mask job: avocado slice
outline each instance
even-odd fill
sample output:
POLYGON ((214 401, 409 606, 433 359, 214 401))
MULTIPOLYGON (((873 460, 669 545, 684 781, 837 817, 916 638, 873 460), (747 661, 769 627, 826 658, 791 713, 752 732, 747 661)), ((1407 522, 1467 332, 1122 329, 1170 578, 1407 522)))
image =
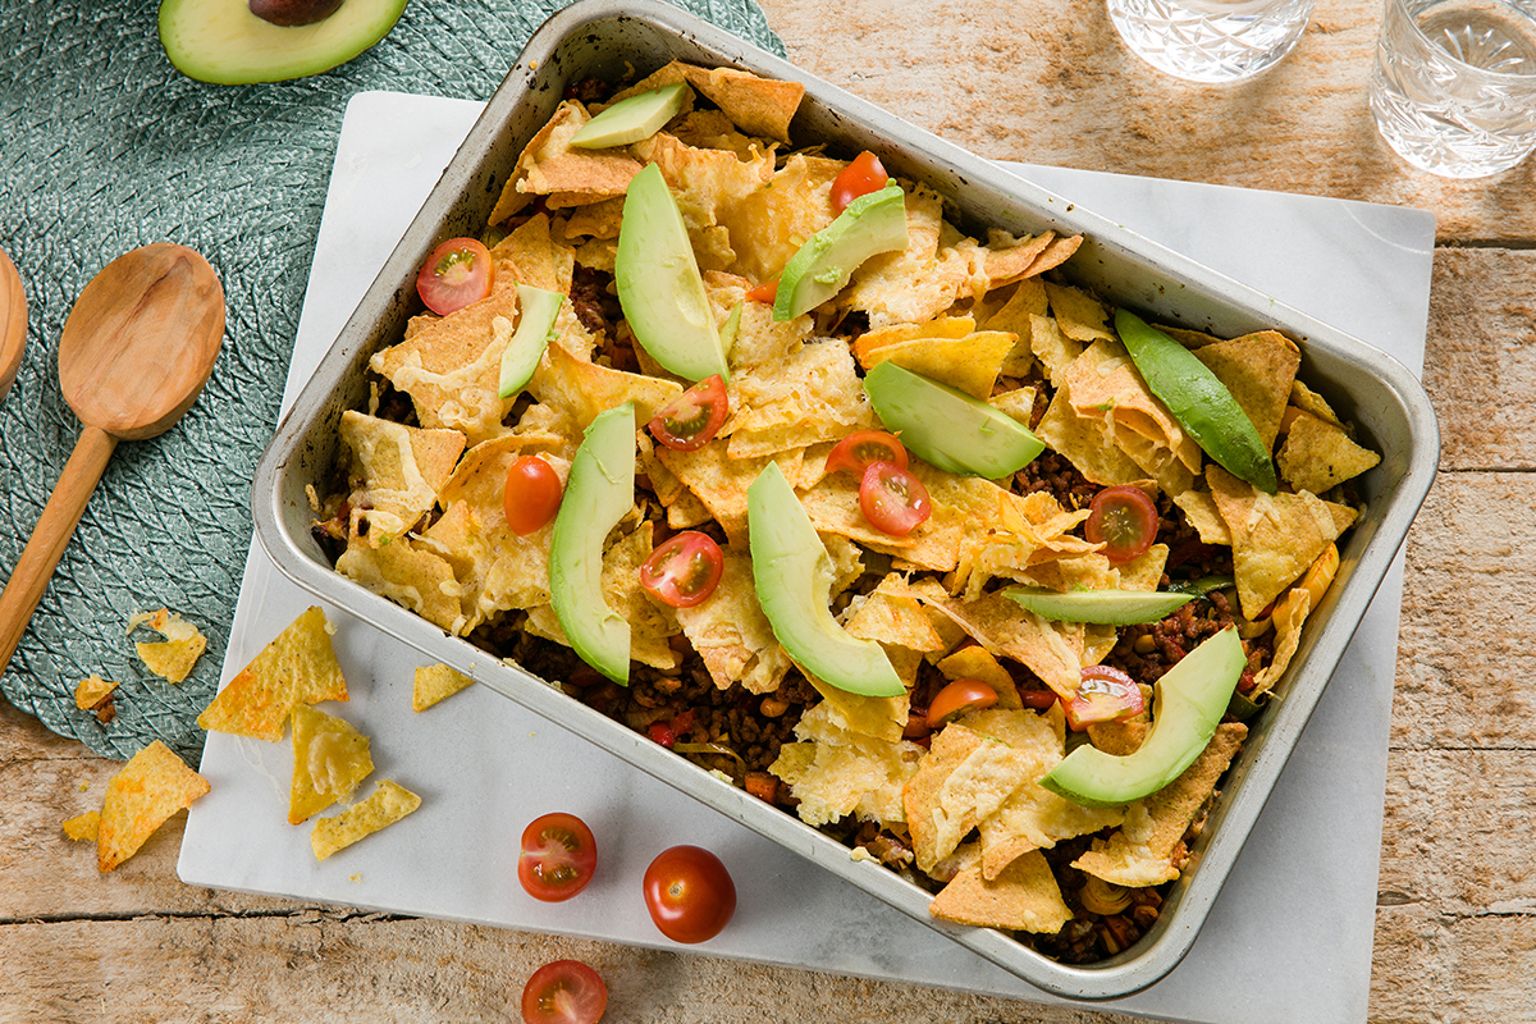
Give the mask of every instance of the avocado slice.
POLYGON ((1088 807, 1112 807, 1126 805, 1161 789, 1178 777, 1204 751, 1227 709, 1247 660, 1235 629, 1230 626, 1201 643, 1156 682, 1152 727, 1141 747, 1127 756, 1114 756, 1088 745, 1078 747, 1038 781, 1041 786, 1071 801, 1088 807))
POLYGON ((681 110, 687 94, 687 85, 679 82, 625 98, 606 108, 581 127, 570 139, 569 144, 574 147, 588 149, 604 148, 637 142, 653 135, 681 110))
POLYGON ((675 201, 657 165, 652 162, 633 177, 628 185, 616 253, 615 280, 621 307, 638 344, 667 371, 694 383, 718 373, 726 381, 730 379, 721 341, 687 230, 675 201))
POLYGON ((1092 623, 1122 626, 1160 621, 1194 598, 1194 594, 1116 589, 1072 591, 1063 593, 1041 588, 1012 585, 1003 591, 1004 595, 1029 611, 1051 621, 1092 623))
POLYGON ((1170 413, 1212 459, 1234 475, 1272 495, 1278 488, 1272 457, 1249 418, 1230 391, 1189 349, 1128 311, 1120 308, 1115 314, 1115 327, 1133 362, 1154 395, 1169 409, 1170 413))
POLYGON ((848 282, 853 272, 868 258, 883 252, 906 249, 908 242, 904 195, 896 180, 890 179, 883 188, 855 199, 825 228, 813 235, 789 260, 781 273, 773 311, 774 321, 787 321, 804 314, 838 293, 848 282))
POLYGON ((549 560, 550 602, 561 626, 576 653, 593 668, 615 682, 627 686, 630 661, 630 625, 625 617, 607 605, 601 586, 604 543, 610 531, 633 507, 636 423, 633 402, 628 402, 599 414, 586 429, 585 436, 572 461, 564 493, 553 527, 549 560))
POLYGON ((517 326, 503 353, 500 366, 498 398, 506 399, 524 388, 534 373, 553 333, 554 321, 565 298, 563 294, 518 283, 519 317, 517 326))
POLYGON ((286 80, 318 74, 353 59, 384 38, 401 16, 407 0, 347 0, 330 16, 310 24, 282 27, 252 14, 247 0, 163 0, 159 10, 158 24, 161 43, 172 64, 192 79, 219 84, 243 84, 286 80))
POLYGON ((748 488, 748 526, 756 594, 778 640, 796 663, 815 679, 850 693, 874 697, 894 697, 907 692, 881 646, 875 641, 855 639, 833 617, 828 607, 833 570, 825 548, 793 490, 777 464, 770 461, 748 488))
POLYGON ((1001 479, 1024 467, 1044 450, 1044 443, 1021 423, 990 405, 952 387, 886 361, 878 364, 864 376, 863 386, 879 418, 889 430, 897 433, 904 447, 936 467, 951 473, 1001 479))

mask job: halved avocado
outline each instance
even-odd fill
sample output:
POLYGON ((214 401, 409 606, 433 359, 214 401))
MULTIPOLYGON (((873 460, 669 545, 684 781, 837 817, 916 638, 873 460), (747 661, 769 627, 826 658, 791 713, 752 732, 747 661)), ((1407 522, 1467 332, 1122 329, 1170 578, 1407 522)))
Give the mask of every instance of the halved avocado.
POLYGON ((1127 756, 1110 755, 1090 745, 1079 746, 1038 781, 1040 785, 1075 803, 1091 807, 1120 807, 1160 790, 1177 778, 1205 749, 1223 717, 1247 662, 1243 646, 1234 628, 1228 627, 1200 644, 1156 682, 1152 727, 1141 747, 1127 756))
POLYGON ((623 99, 600 112, 578 130, 571 138, 569 144, 576 148, 593 149, 625 145, 648 138, 680 112, 687 97, 687 85, 679 82, 623 99))
POLYGON ((885 252, 905 249, 908 244, 904 192, 892 178, 878 191, 858 197, 829 225, 811 237, 787 262, 780 276, 773 312, 775 321, 792 320, 836 295, 848 282, 853 272, 870 257, 885 252))
POLYGON ((407 0, 347 0, 330 16, 313 24, 283 27, 261 19, 250 11, 247 0, 164 0, 159 10, 159 36, 171 63, 190 78, 217 84, 242 84, 278 81, 318 74, 353 59, 383 39, 400 18, 407 0))
POLYGON ((500 365, 498 397, 505 399, 517 393, 528 383, 536 369, 551 337, 555 319, 565 299, 563 294, 518 283, 519 317, 517 326, 503 353, 500 365))
POLYGON ((755 586, 759 602, 778 639, 795 663, 817 680, 850 693, 874 697, 902 696, 907 691, 878 642, 853 638, 831 615, 829 603, 833 574, 830 559, 801 504, 777 463, 770 462, 748 488, 748 528, 755 586))
POLYGON ((610 531, 629 512, 634 502, 634 478, 636 431, 634 404, 630 401, 599 414, 586 429, 584 439, 573 458, 561 503, 553 525, 549 562, 551 605, 572 648, 587 664, 615 682, 627 686, 630 660, 630 627, 626 617, 608 606, 602 592, 603 546, 610 531))
POLYGON ((1093 623, 1122 626, 1160 621, 1194 598, 1195 594, 1113 589, 1058 592, 1042 588, 1012 585, 1003 591, 1004 595, 1035 614, 1052 621, 1093 623))
POLYGON ((1001 480, 1029 463, 1044 450, 1044 443, 1017 420, 964 392, 904 368, 889 360, 878 364, 865 375, 862 385, 885 428, 897 433, 904 446, 935 467, 953 473, 1001 480))
POLYGON ((687 230, 675 201, 657 165, 652 162, 634 176, 627 188, 615 260, 615 281, 620 304, 637 342, 666 370, 689 381, 700 381, 716 374, 729 381, 729 374, 721 341, 687 230))
POLYGON ((1253 424, 1226 385, 1185 346, 1125 309, 1115 312, 1115 328, 1147 386, 1209 457, 1235 476, 1272 495, 1278 489, 1272 458, 1253 424))

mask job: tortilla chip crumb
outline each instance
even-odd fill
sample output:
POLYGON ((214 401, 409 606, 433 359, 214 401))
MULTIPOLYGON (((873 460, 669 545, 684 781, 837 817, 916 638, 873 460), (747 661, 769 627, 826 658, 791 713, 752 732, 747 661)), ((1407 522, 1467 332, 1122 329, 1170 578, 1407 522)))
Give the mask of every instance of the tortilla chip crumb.
POLYGON ((207 641, 195 625, 181 618, 179 614, 162 609, 151 613, 137 613, 129 619, 128 632, 144 624, 166 638, 162 642, 136 643, 136 651, 149 669, 174 684, 184 681, 207 646, 207 641))
POLYGON ((111 871, 137 852, 148 838, 169 818, 209 791, 209 783, 160 740, 156 740, 138 752, 108 784, 99 820, 98 845, 98 868, 103 872, 111 871))
POLYGON ((115 690, 120 684, 114 681, 108 681, 94 673, 77 684, 75 698, 77 708, 94 712, 100 723, 107 724, 115 718, 115 690))
POLYGON ((321 861, 365 837, 398 821, 413 812, 420 806, 421 798, 390 780, 381 780, 372 794, 366 799, 338 815, 317 822, 311 834, 311 842, 317 861, 321 861))
POLYGON ((415 671, 412 702, 413 712, 421 712, 474 683, 472 678, 443 664, 418 667, 415 671))
POLYGON ((68 838, 75 841, 85 841, 96 842, 98 838, 100 822, 100 813, 96 811, 90 811, 66 820, 62 824, 63 830, 68 838))

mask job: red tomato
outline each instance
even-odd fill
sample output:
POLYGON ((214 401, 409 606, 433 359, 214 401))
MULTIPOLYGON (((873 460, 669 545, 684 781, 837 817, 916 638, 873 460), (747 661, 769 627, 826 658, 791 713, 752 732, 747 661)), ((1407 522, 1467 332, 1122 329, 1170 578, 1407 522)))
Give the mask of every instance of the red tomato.
POLYGON ((840 213, 858 197, 878 190, 884 187, 889 178, 880 161, 872 152, 864 151, 842 170, 832 184, 831 194, 834 210, 840 213))
POLYGON ((930 704, 926 720, 929 728, 937 728, 942 724, 965 713, 986 708, 996 704, 999 698, 995 689, 980 680, 969 678, 961 678, 951 682, 941 689, 930 704))
POLYGON ((1062 701, 1068 725, 1075 731, 1084 731, 1090 723, 1115 720, 1132 716, 1144 710, 1145 704, 1140 687, 1124 672, 1106 665, 1095 665, 1082 667, 1080 685, 1074 699, 1062 701))
POLYGON ((670 848, 656 857, 645 872, 643 883, 645 901, 652 920, 663 934, 674 941, 685 943, 703 942, 717 935, 732 918, 736 905, 736 891, 729 873, 718 857, 704 849, 689 844, 670 848))
POLYGON ((606 986, 596 971, 579 960, 560 960, 542 966, 530 977, 523 991, 521 1006, 524 1024, 598 1024, 606 1008, 607 998, 606 986))
POLYGON ((588 885, 595 870, 597 858, 593 834, 581 819, 568 813, 554 812, 536 818, 525 829, 521 838, 521 851, 518 862, 518 878, 524 889, 534 898, 547 902, 559 902, 573 897, 588 885))
POLYGON ((695 384, 663 407, 649 423, 648 428, 654 437, 666 447, 681 451, 692 451, 700 448, 714 437, 726 420, 729 410, 729 400, 724 381, 718 373, 695 384))
POLYGON ((1155 541, 1158 527, 1158 516, 1155 504, 1141 488, 1121 484, 1103 489, 1094 498, 1090 506, 1091 514, 1084 527, 1085 538, 1093 543, 1105 543, 1103 554, 1113 563, 1129 561, 1145 553, 1155 541))
POLYGON ((931 501, 924 485, 908 470, 893 462, 878 461, 870 464, 864 472, 860 487, 860 507, 867 520, 878 529, 887 534, 904 536, 931 516, 931 501))
POLYGON ((563 484, 556 470, 539 456, 525 455, 515 459, 509 467, 504 488, 504 515, 509 528, 519 536, 525 536, 538 530, 551 521, 558 510, 563 493, 563 484))
POLYGON ((640 581, 643 587, 662 602, 673 607, 692 607, 707 599, 718 585, 723 569, 723 555, 717 543, 706 534, 696 531, 683 531, 673 536, 654 551, 640 569, 640 581))
POLYGON ((757 285, 745 293, 745 298, 752 301, 771 305, 776 302, 778 288, 780 277, 776 276, 757 285))
POLYGON ((869 465, 878 461, 893 463, 904 469, 909 465, 908 454, 896 436, 884 431, 870 429, 857 431, 838 442, 828 455, 825 465, 826 472, 831 473, 846 470, 862 477, 869 465))
POLYGON ((1020 696, 1023 706, 1032 710, 1040 711, 1047 710, 1057 702, 1057 696, 1054 691, 1046 690, 1019 690, 1020 696))
POLYGON ((494 265, 490 253, 482 243, 472 238, 454 238, 439 245, 428 258, 417 276, 417 289, 424 303, 435 313, 447 315, 489 295, 494 281, 494 265))

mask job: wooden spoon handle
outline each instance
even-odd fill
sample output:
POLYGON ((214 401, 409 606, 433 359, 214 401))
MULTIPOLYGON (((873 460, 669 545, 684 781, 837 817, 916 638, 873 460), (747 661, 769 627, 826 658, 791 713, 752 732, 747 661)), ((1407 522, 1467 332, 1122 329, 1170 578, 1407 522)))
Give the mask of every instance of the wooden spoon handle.
POLYGON ((98 428, 86 425, 0 597, 0 673, 4 670, 21 639, 56 567, 117 444, 117 438, 98 428))

